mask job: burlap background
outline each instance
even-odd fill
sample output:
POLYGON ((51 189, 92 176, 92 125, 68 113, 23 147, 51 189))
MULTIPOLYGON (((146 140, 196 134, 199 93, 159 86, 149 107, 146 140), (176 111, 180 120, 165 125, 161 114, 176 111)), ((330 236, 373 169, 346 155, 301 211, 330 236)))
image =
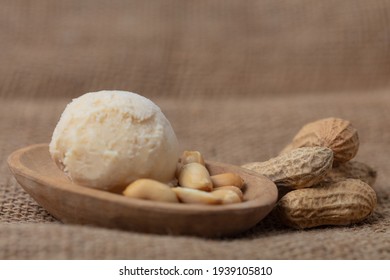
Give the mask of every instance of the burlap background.
POLYGON ((389 154, 390 134, 390 82, 390 2, 382 0, 310 1, 305 0, 225 1, 98 1, 0 0, 0 259, 390 259, 390 253, 390 174, 389 154), (363 223, 347 227, 329 227, 300 231, 288 229, 280 225, 272 214, 250 231, 234 238, 216 240, 191 237, 174 237, 60 224, 31 199, 14 180, 7 167, 6 158, 15 149, 31 144, 50 141, 51 134, 62 110, 72 97, 101 89, 124 89, 145 95, 159 105, 170 120, 179 138, 182 149, 198 149, 209 159, 239 164, 255 160, 265 160, 275 155, 304 123, 323 117, 336 116, 351 120, 360 132, 361 146, 357 159, 368 163, 378 170, 377 191, 379 203, 374 215, 363 223))

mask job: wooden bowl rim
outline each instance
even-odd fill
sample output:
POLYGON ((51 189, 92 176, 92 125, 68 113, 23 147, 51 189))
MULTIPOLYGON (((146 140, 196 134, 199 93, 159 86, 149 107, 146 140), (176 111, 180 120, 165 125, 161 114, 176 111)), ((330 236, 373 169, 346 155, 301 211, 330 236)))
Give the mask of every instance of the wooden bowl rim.
MULTIPOLYGON (((269 179, 252 171, 233 165, 212 161, 206 161, 206 165, 216 165, 239 170, 248 176, 260 177, 267 182, 268 194, 263 196, 252 199, 239 203, 223 205, 201 205, 195 204, 173 203, 160 202, 129 198, 118 194, 79 185, 70 180, 66 183, 60 183, 55 180, 56 176, 50 177, 39 178, 34 170, 24 164, 22 158, 27 154, 37 149, 49 148, 47 143, 40 143, 27 146, 19 149, 10 154, 7 161, 10 168, 13 174, 21 176, 45 186, 80 195, 89 196, 101 200, 105 200, 110 203, 118 203, 127 205, 129 207, 143 208, 146 210, 154 210, 166 212, 175 212, 179 211, 184 214, 197 213, 199 214, 204 213, 214 214, 213 213, 236 211, 248 211, 267 206, 272 206, 277 202, 278 193, 276 185, 269 179)), ((250 188, 255 186, 246 186, 250 188)))

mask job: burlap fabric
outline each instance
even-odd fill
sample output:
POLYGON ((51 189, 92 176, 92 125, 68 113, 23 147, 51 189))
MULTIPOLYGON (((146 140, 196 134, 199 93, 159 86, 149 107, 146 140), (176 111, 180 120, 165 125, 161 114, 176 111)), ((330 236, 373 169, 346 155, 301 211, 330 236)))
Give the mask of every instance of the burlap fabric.
POLYGON ((88 1, 3 1, 0 6, 0 259, 390 259, 390 253, 390 175, 389 153, 390 95, 389 91, 390 59, 389 21, 390 3, 384 0, 362 1, 286 1, 88 1), (6 158, 15 149, 35 143, 48 142, 60 114, 71 98, 99 89, 122 89, 140 93, 157 103, 172 123, 182 148, 200 150, 207 159, 221 161, 239 165, 249 161, 265 160, 277 154, 304 123, 324 117, 335 116, 350 119, 359 130, 361 145, 357 158, 378 170, 378 178, 375 187, 378 197, 378 207, 369 219, 356 225, 344 227, 327 227, 299 231, 283 227, 272 214, 251 230, 233 238, 209 239, 182 236, 175 237, 63 224, 53 218, 22 190, 8 170, 6 158))

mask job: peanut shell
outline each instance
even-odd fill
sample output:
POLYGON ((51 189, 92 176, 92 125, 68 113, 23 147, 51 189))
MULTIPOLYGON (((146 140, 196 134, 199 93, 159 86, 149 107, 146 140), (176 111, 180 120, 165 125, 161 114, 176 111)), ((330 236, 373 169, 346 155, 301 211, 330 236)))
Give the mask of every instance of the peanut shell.
POLYGON ((300 229, 309 228, 325 225, 348 225, 362 221, 373 212, 377 201, 375 192, 369 185, 358 179, 347 179, 335 183, 306 189, 294 190, 288 193, 280 199, 276 208, 276 212, 283 223, 289 226, 300 229))
POLYGON ((304 125, 295 136, 290 144, 281 152, 282 154, 296 148, 319 146, 327 147, 333 150, 334 154, 334 161, 336 164, 346 162, 352 159, 357 153, 359 146, 359 139, 357 129, 353 127, 350 121, 332 117, 330 118, 321 119, 304 125))
POLYGON ((375 184, 377 173, 373 168, 364 163, 356 161, 351 161, 339 165, 333 168, 329 171, 324 179, 325 182, 335 182, 343 180, 349 178, 355 179, 359 179, 371 186, 375 184))
POLYGON ((267 177, 275 183, 279 187, 288 187, 296 189, 305 188, 312 186, 322 181, 329 169, 331 169, 333 161, 333 153, 331 149, 324 147, 304 147, 302 148, 294 149, 279 156, 271 159, 265 162, 255 162, 242 165, 243 168, 246 168, 261 174, 267 177))

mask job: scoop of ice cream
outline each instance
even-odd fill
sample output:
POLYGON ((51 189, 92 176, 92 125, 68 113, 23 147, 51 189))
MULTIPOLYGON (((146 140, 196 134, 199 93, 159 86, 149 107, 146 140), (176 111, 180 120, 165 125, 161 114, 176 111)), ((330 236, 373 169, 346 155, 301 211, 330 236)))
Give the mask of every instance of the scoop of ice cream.
POLYGON ((120 91, 100 91, 85 94, 75 99, 67 105, 53 133, 49 149, 51 156, 59 167, 75 182, 85 186, 107 190, 119 189, 140 178, 149 178, 165 182, 171 180, 174 176, 178 155, 178 142, 171 125, 158 106, 148 99, 135 93, 120 91))

